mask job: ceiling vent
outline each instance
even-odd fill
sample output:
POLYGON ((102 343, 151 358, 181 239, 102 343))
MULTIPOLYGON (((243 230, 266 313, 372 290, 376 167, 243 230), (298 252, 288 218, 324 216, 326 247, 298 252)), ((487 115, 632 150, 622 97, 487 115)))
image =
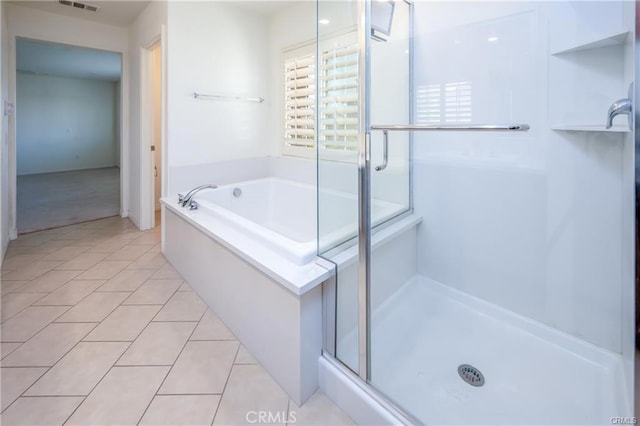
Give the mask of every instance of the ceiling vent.
POLYGON ((99 7, 97 6, 79 2, 67 0, 58 0, 60 4, 65 5, 63 6, 68 6, 93 12, 97 12, 97 11, 99 7))

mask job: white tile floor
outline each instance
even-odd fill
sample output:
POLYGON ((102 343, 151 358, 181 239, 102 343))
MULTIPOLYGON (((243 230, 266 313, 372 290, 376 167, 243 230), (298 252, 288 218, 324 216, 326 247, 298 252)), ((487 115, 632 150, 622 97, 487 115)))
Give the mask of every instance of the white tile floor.
POLYGON ((110 218, 24 235, 11 243, 1 271, 1 403, 3 425, 215 425, 255 424, 260 411, 271 413, 273 423, 286 424, 347 425, 352 421, 323 395, 318 393, 301 408, 296 405, 217 317, 185 283, 160 252, 159 228, 141 233, 127 219, 110 218))

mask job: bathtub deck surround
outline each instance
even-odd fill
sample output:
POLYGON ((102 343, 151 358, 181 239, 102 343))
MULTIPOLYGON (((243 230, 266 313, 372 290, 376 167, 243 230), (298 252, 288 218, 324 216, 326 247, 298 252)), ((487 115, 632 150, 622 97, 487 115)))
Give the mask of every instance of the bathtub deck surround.
POLYGON ((253 412, 270 411, 283 417, 295 415, 296 424, 352 424, 349 418, 320 393, 313 395, 302 408, 293 401, 212 310, 208 308, 160 252, 159 228, 141 233, 126 219, 111 218, 24 235, 12 242, 2 267, 2 331, 2 367, 0 373, 3 425, 122 424, 223 425, 248 423, 253 412))
MULTIPOLYGON (((162 200, 164 215, 163 252, 179 272, 298 404, 303 403, 318 390, 318 362, 325 339, 332 340, 331 326, 323 324, 323 291, 343 292, 346 286, 336 288, 333 277, 335 267, 345 272, 343 276, 357 277, 357 246, 342 252, 336 265, 317 256, 317 234, 316 187, 286 179, 268 177, 255 180, 234 183, 198 193, 195 199, 199 206, 197 210, 179 207, 176 195, 162 200)), ((407 279, 414 273, 415 230, 421 219, 414 215, 408 215, 376 235, 372 247, 379 259, 390 259, 397 267, 394 271, 407 279)), ((335 221, 324 239, 338 241, 349 235, 354 226, 346 216, 343 222, 335 221)), ((373 202, 375 219, 381 220, 397 212, 397 204, 377 201, 373 202)), ((337 204, 354 202, 352 193, 336 191, 331 193, 337 204)), ((395 292, 394 283, 405 282, 389 279, 384 294, 395 292)), ((350 294, 344 300, 354 301, 350 294)))
MULTIPOLYGON (((260 361, 297 404, 303 404, 318 388, 318 375, 317 364, 322 348, 322 289, 318 284, 301 294, 296 294, 224 245, 203 225, 194 226, 194 216, 202 216, 203 212, 179 212, 164 204, 166 222, 164 238, 165 244, 165 254, 205 302, 214 309, 227 325, 260 361)), ((308 268, 321 270, 322 275, 315 275, 321 284, 323 275, 329 276, 329 270, 315 264, 308 268)))

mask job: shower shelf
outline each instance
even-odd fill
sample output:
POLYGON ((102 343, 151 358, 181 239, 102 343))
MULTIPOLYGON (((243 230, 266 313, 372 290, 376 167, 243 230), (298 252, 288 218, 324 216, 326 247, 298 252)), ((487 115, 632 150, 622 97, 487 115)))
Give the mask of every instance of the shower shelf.
POLYGON ((628 127, 620 126, 615 126, 610 129, 605 129, 604 125, 581 125, 561 124, 556 125, 552 125, 551 128, 552 130, 561 131, 574 131, 597 132, 602 132, 625 133, 629 133, 630 131, 628 127))
POLYGON ((624 44, 627 40, 630 31, 626 30, 621 30, 611 33, 602 35, 570 45, 558 50, 552 52, 552 55, 556 55, 580 51, 624 44))

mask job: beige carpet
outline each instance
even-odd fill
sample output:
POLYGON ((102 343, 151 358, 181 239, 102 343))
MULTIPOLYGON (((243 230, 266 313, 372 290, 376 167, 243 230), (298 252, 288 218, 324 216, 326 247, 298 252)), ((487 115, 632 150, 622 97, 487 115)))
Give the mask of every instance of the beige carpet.
POLYGON ((117 167, 64 172, 17 176, 17 221, 18 233, 24 233, 83 222, 118 215, 120 210, 120 172, 117 167))

